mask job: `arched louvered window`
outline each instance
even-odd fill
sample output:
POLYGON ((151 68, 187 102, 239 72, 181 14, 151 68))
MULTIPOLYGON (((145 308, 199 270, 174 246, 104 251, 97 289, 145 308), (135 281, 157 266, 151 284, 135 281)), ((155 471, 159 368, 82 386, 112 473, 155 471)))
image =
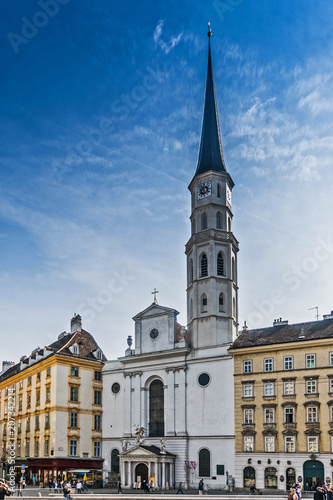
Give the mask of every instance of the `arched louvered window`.
POLYGON ((195 220, 194 218, 192 221, 192 234, 195 234, 196 227, 195 220))
POLYGON ((201 258, 200 265, 200 276, 203 277, 208 276, 208 263, 206 254, 203 254, 201 258))
POLYGON ((199 451, 199 477, 210 477, 210 452, 208 449, 204 448, 199 451))
POLYGON ((208 303, 206 294, 202 294, 201 299, 201 312, 207 312, 207 303, 208 303))
POLYGON ((161 380, 155 380, 150 384, 149 391, 149 437, 164 437, 164 389, 163 384, 161 380))
POLYGON ((217 185, 217 197, 221 197, 221 187, 219 183, 217 185))
POLYGON ((225 298, 223 293, 221 292, 219 296, 219 312, 225 312, 225 298))
POLYGON ((201 229, 204 230, 208 229, 207 228, 207 214, 205 213, 203 214, 202 215, 201 222, 202 222, 201 226, 202 225, 201 229))
POLYGON ((221 229, 221 214, 219 211, 216 215, 216 228, 221 229))
POLYGON ((231 232, 231 220, 229 216, 228 219, 228 231, 231 232))
POLYGON ((222 252, 219 252, 217 258, 217 275, 223 276, 225 275, 224 262, 224 258, 222 252))

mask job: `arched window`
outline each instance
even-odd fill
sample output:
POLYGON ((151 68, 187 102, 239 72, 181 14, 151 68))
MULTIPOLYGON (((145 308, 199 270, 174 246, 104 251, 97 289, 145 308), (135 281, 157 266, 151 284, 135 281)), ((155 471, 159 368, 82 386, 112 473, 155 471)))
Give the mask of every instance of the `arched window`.
POLYGON ((199 477, 210 477, 210 451, 204 448, 199 451, 199 477))
POLYGON ((265 488, 276 489, 277 489, 277 472, 276 468, 272 467, 269 467, 265 468, 265 488))
POLYGON ((190 283, 194 282, 193 281, 193 261, 191 258, 190 263, 190 283))
POLYGON ((232 279, 235 283, 236 280, 235 279, 235 260, 233 256, 232 261, 232 279))
POLYGON ((224 294, 221 292, 219 296, 219 312, 225 312, 225 301, 224 294))
POLYGON ((221 214, 219 211, 216 215, 216 228, 221 229, 221 214))
POLYGON ((193 219, 192 222, 192 234, 195 234, 196 224, 195 223, 195 219, 193 219))
POLYGON ((120 470, 119 465, 119 450, 117 449, 113 449, 111 452, 111 472, 116 473, 114 474, 119 474, 120 470))
POLYGON ((193 299, 191 299, 190 302, 190 318, 194 317, 193 316, 193 299))
POLYGON ((201 312, 207 312, 207 303, 208 303, 206 294, 202 294, 201 299, 201 312))
POLYGON ((243 472, 243 476, 244 480, 243 485, 245 488, 250 488, 254 483, 255 485, 255 469, 252 467, 245 467, 243 472))
POLYGON ((164 389, 162 381, 158 380, 154 380, 150 385, 149 390, 149 437, 164 437, 164 389))
POLYGON ((222 252, 219 252, 217 258, 217 275, 223 276, 225 275, 224 268, 224 258, 222 252))
POLYGON ((202 213, 201 224, 202 227, 201 228, 202 230, 206 230, 207 228, 207 215, 205 212, 203 215, 202 213))
POLYGON ((221 188, 219 182, 217 185, 217 197, 221 197, 221 188))
POLYGON ((200 267, 200 276, 203 277, 208 276, 208 263, 206 254, 203 254, 201 258, 200 267))
POLYGON ((228 231, 231 232, 231 220, 229 216, 228 219, 228 231))

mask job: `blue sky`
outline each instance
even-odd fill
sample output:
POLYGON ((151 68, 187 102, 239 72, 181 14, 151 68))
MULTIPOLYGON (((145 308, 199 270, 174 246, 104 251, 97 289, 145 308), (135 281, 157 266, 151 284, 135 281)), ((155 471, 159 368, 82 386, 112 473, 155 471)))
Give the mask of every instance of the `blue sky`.
POLYGON ((212 2, 172 1, 161 3, 148 1, 122 2, 74 0, 2 1, 0 21, 1 27, 0 133, 1 149, 0 191, 0 305, 1 358, 17 361, 20 356, 54 341, 59 333, 68 329, 73 312, 82 314, 84 327, 93 334, 109 359, 124 354, 127 336, 134 333, 132 317, 152 302, 151 290, 157 287, 159 304, 178 309, 180 323, 186 324, 186 291, 184 246, 189 236, 190 197, 187 187, 195 171, 199 147, 207 61, 207 21, 211 21, 213 68, 226 166, 236 185, 233 191, 234 233, 240 243, 239 264, 240 325, 245 319, 250 327, 269 326, 277 316, 293 322, 314 320, 316 310, 307 310, 318 305, 320 316, 333 310, 332 158, 333 140, 332 58, 333 3, 326 1, 217 0, 212 2))

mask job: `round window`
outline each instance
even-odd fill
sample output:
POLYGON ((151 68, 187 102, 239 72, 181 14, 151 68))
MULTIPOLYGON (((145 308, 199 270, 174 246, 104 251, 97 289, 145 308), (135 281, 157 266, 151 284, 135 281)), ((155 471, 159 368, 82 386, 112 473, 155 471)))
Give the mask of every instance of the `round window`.
POLYGON ((199 375, 198 380, 199 385, 203 387, 207 386, 210 382, 210 375, 206 373, 203 373, 199 375))
POLYGON ((159 331, 155 328, 150 331, 150 335, 151 339, 155 340, 158 336, 159 335, 159 331))
POLYGON ((116 383, 112 384, 111 390, 113 394, 118 394, 120 390, 120 385, 119 383, 116 383))

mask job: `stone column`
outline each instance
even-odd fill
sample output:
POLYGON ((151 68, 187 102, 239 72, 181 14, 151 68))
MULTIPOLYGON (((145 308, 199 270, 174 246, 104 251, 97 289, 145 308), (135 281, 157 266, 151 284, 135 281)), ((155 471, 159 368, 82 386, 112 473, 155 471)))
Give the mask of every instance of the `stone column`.
POLYGON ((177 410, 176 419, 176 432, 178 436, 183 436, 187 435, 186 416, 186 372, 187 368, 186 366, 176 367, 176 383, 175 385, 176 389, 176 406, 177 410))
POLYGON ((161 485, 162 489, 165 489, 166 488, 165 479, 165 463, 163 460, 162 465, 162 472, 161 485))
POLYGON ((160 486, 159 472, 158 467, 158 463, 159 462, 155 461, 155 482, 156 488, 159 488, 160 486))
POLYGON ((175 377, 174 368, 166 368, 167 376, 166 402, 166 406, 165 425, 166 423, 165 434, 167 436, 175 436, 175 377))
POLYGON ((125 469, 125 464, 124 460, 121 460, 121 480, 124 486, 126 486, 126 482, 125 469))
POLYGON ((131 437, 132 433, 132 414, 131 410, 132 406, 132 373, 124 373, 125 381, 125 386, 124 417, 124 436, 131 437))
POLYGON ((132 416, 131 420, 132 424, 132 430, 135 425, 139 425, 139 428, 142 424, 140 420, 141 420, 141 381, 142 371, 132 372, 131 398, 132 405, 131 403, 132 416))

